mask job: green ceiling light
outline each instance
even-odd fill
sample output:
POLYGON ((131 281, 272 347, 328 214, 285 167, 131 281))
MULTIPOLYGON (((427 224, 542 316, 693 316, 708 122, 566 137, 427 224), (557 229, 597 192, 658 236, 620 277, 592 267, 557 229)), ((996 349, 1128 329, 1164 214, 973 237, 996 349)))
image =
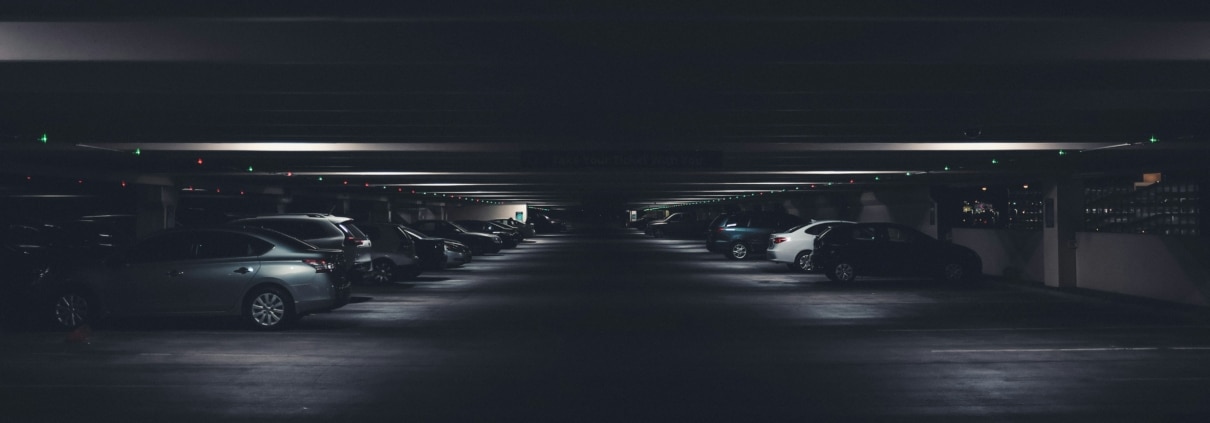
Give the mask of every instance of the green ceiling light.
POLYGON ((875 181, 880 181, 880 176, 875 176, 875 181))
POLYGON ((905 176, 912 176, 912 173, 911 172, 907 172, 906 171, 905 176))
POLYGON ((996 159, 992 159, 991 162, 993 164, 999 164, 999 161, 996 159))
POLYGON ((318 182, 319 181, 323 181, 324 180, 322 176, 321 176, 317 177, 318 182))
POLYGON ((133 153, 134 155, 139 156, 141 155, 141 149, 137 148, 133 151, 133 153))
POLYGON ((945 172, 946 171, 950 171, 951 170, 950 165, 949 167, 948 165, 944 167, 945 172))
POLYGON ((247 170, 248 172, 252 172, 254 171, 253 166, 249 165, 251 166, 248 166, 247 170))
MULTIPOLYGON (((48 143, 48 137, 46 133, 43 133, 39 139, 38 137, 38 141, 45 144, 48 143)), ((1153 141, 1151 142, 1155 142, 1153 136, 1153 141)))
MULTIPOLYGON (((1152 143, 1156 143, 1159 141, 1157 137, 1153 135, 1149 138, 1149 142, 1152 143)), ((43 136, 43 142, 45 142, 45 133, 43 136)))
POLYGON ((1061 156, 1063 156, 1067 155, 1067 152, 1064 150, 1059 150, 1058 154, 1061 156))

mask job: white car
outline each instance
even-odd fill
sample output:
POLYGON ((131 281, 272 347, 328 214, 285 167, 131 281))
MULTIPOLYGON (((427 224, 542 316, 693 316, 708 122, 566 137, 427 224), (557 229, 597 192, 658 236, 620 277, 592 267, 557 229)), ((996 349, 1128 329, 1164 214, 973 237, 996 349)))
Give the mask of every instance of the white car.
POLYGON ((850 221, 832 220, 820 220, 799 226, 782 233, 775 233, 770 235, 769 246, 765 257, 773 262, 784 263, 792 270, 804 272, 813 270, 810 257, 814 244, 815 237, 835 225, 841 223, 855 223, 850 221))

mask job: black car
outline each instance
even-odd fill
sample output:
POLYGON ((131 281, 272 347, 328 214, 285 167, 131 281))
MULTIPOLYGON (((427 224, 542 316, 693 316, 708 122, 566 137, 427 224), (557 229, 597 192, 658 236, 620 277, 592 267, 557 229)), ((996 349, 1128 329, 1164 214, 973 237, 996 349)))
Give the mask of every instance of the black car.
POLYGON ((483 233, 495 235, 500 237, 503 243, 503 248, 514 248, 518 246, 523 238, 519 231, 513 228, 509 228, 495 222, 476 220, 457 220, 456 223, 463 228, 473 232, 483 233))
POLYGON ((0 242, 0 264, 5 270, 5 276, 0 279, 0 322, 7 324, 18 322, 25 323, 33 321, 50 321, 51 313, 50 299, 57 288, 53 277, 58 270, 54 265, 58 262, 53 253, 41 246, 22 245, 9 242, 0 242))
POLYGON ((368 236, 371 241, 372 260, 371 271, 363 275, 362 281, 377 284, 387 283, 399 279, 413 279, 421 274, 423 267, 417 247, 417 242, 403 232, 401 224, 388 223, 352 222, 356 227, 368 236))
POLYGON ((429 236, 453 239, 470 247, 474 255, 479 255, 499 252, 503 246, 503 241, 499 236, 488 234, 472 232, 452 222, 441 220, 420 220, 406 225, 429 236))
POLYGON ((427 269, 441 269, 458 267, 472 261, 473 254, 470 248, 464 244, 454 240, 436 237, 430 237, 414 229, 401 225, 400 228, 402 232, 413 240, 416 244, 423 267, 427 269))
POLYGON ((950 243, 945 243, 907 226, 891 223, 854 223, 836 225, 816 237, 814 251, 811 257, 813 267, 821 271, 831 280, 841 282, 853 281, 858 275, 881 276, 913 276, 932 277, 949 282, 975 281, 982 275, 982 262, 977 253, 966 247, 950 243))
POLYGON ((532 224, 526 224, 512 218, 507 218, 505 219, 492 219, 491 222, 501 224, 519 231, 523 239, 533 237, 536 233, 532 224))
POLYGON ((646 234, 659 238, 667 236, 680 237, 696 237, 701 235, 702 230, 705 226, 705 222, 699 221, 693 215, 684 213, 673 213, 666 218, 649 223, 644 230, 646 234))
POLYGON ((708 251, 715 252, 722 252, 728 259, 744 260, 765 252, 769 244, 769 236, 774 233, 783 232, 804 222, 802 218, 784 213, 755 211, 750 211, 723 215, 713 220, 706 234, 706 246, 708 251))
POLYGON ((541 214, 531 214, 527 220, 527 224, 532 224, 536 233, 559 233, 567 230, 566 224, 557 219, 541 214))

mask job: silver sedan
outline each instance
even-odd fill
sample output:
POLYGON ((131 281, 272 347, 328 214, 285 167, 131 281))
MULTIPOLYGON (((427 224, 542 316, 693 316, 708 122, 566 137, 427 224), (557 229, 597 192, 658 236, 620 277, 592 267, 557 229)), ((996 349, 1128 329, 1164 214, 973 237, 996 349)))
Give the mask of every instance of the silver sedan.
POLYGON ((349 301, 349 285, 346 277, 337 270, 341 252, 337 250, 325 250, 273 230, 254 228, 225 227, 172 230, 163 231, 141 241, 96 267, 79 271, 54 298, 53 313, 55 322, 66 329, 80 326, 107 315, 122 316, 183 315, 238 316, 253 329, 272 330, 288 327, 301 315, 338 308, 349 301))

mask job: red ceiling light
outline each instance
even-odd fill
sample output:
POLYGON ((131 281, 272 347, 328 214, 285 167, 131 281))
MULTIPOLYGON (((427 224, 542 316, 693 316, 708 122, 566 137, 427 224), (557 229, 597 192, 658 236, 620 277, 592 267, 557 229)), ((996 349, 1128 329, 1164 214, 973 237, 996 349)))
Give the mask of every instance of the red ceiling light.
POLYGON ((199 158, 201 157, 197 158, 196 163, 198 165, 203 165, 204 163, 203 158, 199 158))

